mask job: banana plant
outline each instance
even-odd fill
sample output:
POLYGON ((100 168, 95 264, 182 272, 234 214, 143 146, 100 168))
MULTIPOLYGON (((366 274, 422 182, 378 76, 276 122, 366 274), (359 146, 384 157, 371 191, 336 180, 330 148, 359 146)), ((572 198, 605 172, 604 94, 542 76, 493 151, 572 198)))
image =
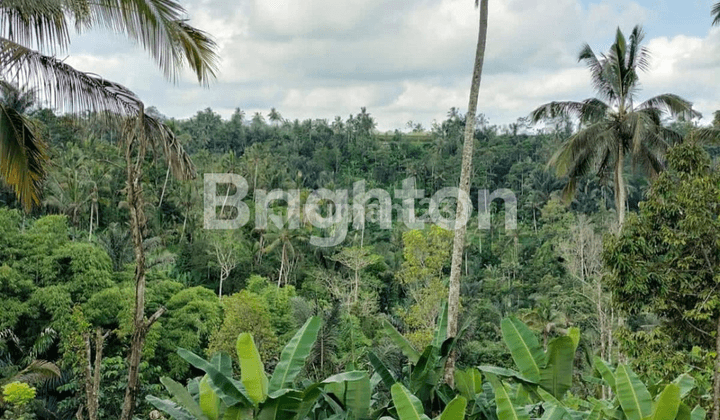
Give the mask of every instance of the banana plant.
POLYGON ((613 391, 614 397, 612 401, 605 401, 604 413, 608 416, 621 414, 626 420, 703 420, 707 417, 705 410, 698 405, 692 409, 682 401, 695 387, 695 380, 690 376, 686 374, 681 375, 672 382, 662 387, 652 387, 648 388, 628 366, 621 364, 614 370, 600 359, 597 356, 594 360, 594 369, 600 377, 601 381, 613 391), (657 392, 654 396, 650 391, 657 392))
POLYGON ((572 385, 573 365, 575 354, 579 341, 579 330, 571 328, 567 335, 555 338, 548 343, 547 352, 543 349, 534 333, 521 321, 513 316, 501 320, 502 336, 519 371, 489 366, 479 366, 480 370, 493 375, 506 378, 512 378, 517 382, 525 387, 527 391, 535 392, 538 387, 549 393, 556 398, 561 400, 572 385))
POLYGON ((229 356, 219 353, 209 361, 185 349, 178 349, 178 354, 193 366, 205 372, 205 376, 200 381, 191 381, 187 388, 165 376, 161 381, 171 396, 172 400, 165 400, 152 396, 146 397, 150 403, 176 420, 286 420, 316 418, 315 410, 327 408, 329 404, 336 413, 319 415, 325 419, 337 414, 343 418, 360 420, 368 418, 370 405, 370 389, 368 373, 364 371, 353 371, 334 375, 321 382, 308 384, 300 389, 294 387, 295 380, 302 369, 316 339, 320 326, 320 318, 312 317, 304 324, 282 351, 278 365, 270 378, 266 376, 263 363, 251 335, 244 333, 237 338, 236 348, 240 364, 241 375, 239 381, 233 377, 232 362, 229 356), (328 404, 318 404, 322 397, 328 404))
MULTIPOLYGON (((395 383, 391 388, 392 398, 399 420, 431 420, 425 413, 422 402, 405 387, 399 383, 395 383)), ((448 403, 443 411, 435 420, 464 420, 467 404, 467 400, 462 396, 457 396, 448 403)), ((384 417, 380 420, 395 420, 391 417, 384 417)))
MULTIPOLYGON (((382 383, 390 390, 397 383, 401 383, 414 396, 420 400, 425 413, 439 412, 449 404, 454 398, 456 393, 446 384, 442 381, 445 363, 456 343, 457 337, 446 339, 447 333, 447 305, 443 303, 438 320, 438 326, 431 342, 421 353, 412 344, 387 321, 382 322, 384 329, 388 337, 397 345, 408 360, 408 365, 401 378, 396 378, 379 357, 372 352, 368 352, 368 359, 374 371, 380 378, 382 383)), ((379 415, 393 413, 393 405, 377 409, 379 415)))

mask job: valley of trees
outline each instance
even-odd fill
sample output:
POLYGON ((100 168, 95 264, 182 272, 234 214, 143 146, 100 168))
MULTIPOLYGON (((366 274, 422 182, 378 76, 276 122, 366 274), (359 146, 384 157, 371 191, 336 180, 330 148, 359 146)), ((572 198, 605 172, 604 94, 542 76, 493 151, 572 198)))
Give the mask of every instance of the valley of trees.
MULTIPOLYGON (((476 420, 696 420, 720 418, 720 113, 707 125, 700 124, 690 99, 659 91, 642 103, 636 94, 649 61, 640 26, 615 35, 611 49, 600 53, 585 45, 577 58, 588 66, 588 82, 596 96, 581 102, 550 102, 509 125, 492 125, 477 107, 488 24, 487 0, 479 1, 480 26, 468 113, 450 108, 445 119, 425 128, 411 123, 413 133, 378 133, 372 111, 362 107, 348 118, 287 120, 278 109, 247 115, 239 108, 226 120, 209 107, 186 119, 168 118, 123 87, 65 64, 53 55, 68 48, 72 27, 113 29, 148 51, 168 80, 189 67, 203 85, 214 79, 217 59, 212 38, 188 24, 182 7, 173 1, 81 0, 0 1, 0 419, 359 420, 471 419, 476 420), (441 210, 449 219, 466 211, 471 217, 466 230, 452 232, 431 223, 413 230, 403 223, 401 199, 393 199, 390 229, 379 223, 380 203, 370 199, 363 220, 351 220, 346 240, 333 247, 312 246, 311 235, 327 237, 330 229, 315 227, 304 214, 294 225, 255 227, 255 195, 258 190, 299 190, 302 202, 316 189, 353 189, 358 180, 393 194, 409 176, 426 197, 415 200, 417 215, 426 216, 431 193, 459 184, 476 208, 445 201, 441 210), (238 174, 248 181, 249 222, 238 229, 205 230, 203 173, 238 174), (481 193, 509 189, 517 196, 516 229, 506 229, 506 209, 501 200, 492 201, 488 224, 479 226, 481 193)), ((274 214, 290 214, 289 202, 272 201, 274 214)), ((215 208, 218 218, 234 218, 236 208, 215 208)), ((234 195, 234 187, 218 186, 218 197, 234 195)), ((720 24, 720 3, 711 11, 715 24, 720 24)))

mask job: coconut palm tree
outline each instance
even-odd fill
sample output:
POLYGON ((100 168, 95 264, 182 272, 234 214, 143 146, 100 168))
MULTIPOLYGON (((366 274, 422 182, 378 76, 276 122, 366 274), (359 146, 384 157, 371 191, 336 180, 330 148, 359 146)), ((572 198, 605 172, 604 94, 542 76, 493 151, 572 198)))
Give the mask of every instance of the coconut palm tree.
MULTIPOLYGON (((488 0, 475 1, 475 6, 480 7, 479 30, 468 108, 465 128, 459 189, 469 196, 470 178, 472 171, 472 163, 477 105, 486 45, 488 24, 488 0)), ((448 311, 448 319, 447 338, 456 337, 458 330, 460 279, 465 242, 466 225, 457 221, 466 220, 465 215, 469 217, 471 209, 465 208, 461 200, 458 200, 456 215, 456 224, 455 228, 451 264, 451 272, 449 282, 448 311)), ((448 384, 453 385, 454 381, 455 352, 447 360, 444 378, 448 384)))
MULTIPOLYGON (((174 0, 7 0, 0 3, 0 80, 20 83, 30 89, 36 89, 54 106, 76 110, 110 111, 126 115, 138 115, 142 108, 140 100, 125 87, 92 74, 79 71, 54 57, 68 52, 72 27, 82 31, 99 27, 122 33, 148 51, 168 79, 175 80, 183 68, 188 67, 194 71, 201 83, 207 83, 214 75, 216 67, 215 44, 205 33, 189 25, 183 7, 174 0)), ((0 177, 13 188, 26 208, 40 203, 41 181, 45 175, 46 147, 31 121, 15 108, 3 103, 0 108, 0 177)))
POLYGON ((713 24, 714 25, 720 25, 720 2, 719 2, 714 5, 714 6, 712 10, 712 16, 714 17, 713 24))
POLYGON ((598 97, 587 99, 581 102, 552 102, 541 106, 532 112, 530 117, 533 123, 545 120, 566 117, 576 118, 580 124, 579 131, 569 137, 550 161, 550 165, 555 167, 559 176, 568 176, 568 182, 564 191, 567 199, 574 194, 578 180, 593 172, 600 174, 612 170, 614 181, 615 202, 619 225, 624 223, 627 191, 624 176, 625 159, 631 157, 635 166, 654 176, 663 168, 663 156, 669 145, 682 140, 681 135, 663 126, 661 119, 665 114, 675 117, 695 118, 701 115, 693 110, 690 102, 674 94, 661 94, 636 105, 635 97, 639 87, 639 71, 646 71, 649 66, 649 52, 641 45, 644 35, 640 26, 636 26, 627 40, 618 27, 615 40, 608 53, 597 56, 587 43, 581 50, 578 59, 588 65, 598 97))

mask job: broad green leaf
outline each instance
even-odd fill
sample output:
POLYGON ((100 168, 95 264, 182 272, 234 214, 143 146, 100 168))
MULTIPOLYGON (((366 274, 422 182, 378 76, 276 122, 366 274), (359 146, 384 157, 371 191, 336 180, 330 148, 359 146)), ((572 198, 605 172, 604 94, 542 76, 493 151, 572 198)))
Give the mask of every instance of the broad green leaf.
POLYGON ((573 365, 576 348, 571 337, 566 336, 553 339, 548 345, 548 362, 546 367, 541 370, 541 375, 540 386, 557 398, 562 399, 565 393, 569 390, 572 385, 572 381, 573 365))
POLYGON ((387 388, 390 389, 396 381, 394 376, 380 359, 372 351, 368 351, 368 358, 372 366, 375 371, 380 377, 387 388))
POLYGON ((705 419, 707 415, 706 411, 701 407, 700 406, 696 406, 691 413, 691 420, 705 420, 705 419))
POLYGON ((602 403, 597 402, 593 407, 586 420, 601 420, 603 417, 603 408, 602 403))
POLYGON ((680 397, 681 399, 688 395, 695 387, 696 382, 694 378, 687 374, 682 374, 676 378, 673 382, 675 384, 680 388, 680 397))
POLYGON ((257 415, 256 420, 284 420, 296 418, 297 413, 301 406, 303 393, 295 390, 282 390, 286 392, 277 392, 274 394, 270 394, 263 404, 261 409, 257 415))
POLYGON ((264 366, 256 346, 252 337, 249 333, 241 333, 237 340, 236 347, 241 369, 241 381, 249 396, 256 404, 264 401, 268 393, 268 380, 264 370, 264 366))
POLYGON ((424 413, 423 405, 420 400, 416 397, 406 388, 401 383, 397 383, 392 386, 391 391, 392 399, 400 420, 430 420, 424 413))
POLYGON ((616 379, 617 397, 624 412, 628 420, 642 420, 652 414, 652 402, 651 397, 647 389, 634 372, 624 365, 620 364, 616 371, 616 379))
POLYGON ((230 356, 222 352, 217 352, 211 358, 210 362, 217 370, 223 374, 228 377, 233 377, 233 364, 232 360, 230 356))
POLYGON ((546 366, 546 356, 535 335, 525 324, 515 317, 511 316, 502 320, 501 323, 502 336, 511 353, 512 357, 521 373, 531 381, 536 382, 540 381, 540 375, 541 367, 546 366))
POLYGON ((655 403, 654 411, 651 417, 648 418, 651 420, 675 420, 680 404, 680 388, 674 384, 668 384, 663 391, 658 397, 655 403))
POLYGON ((161 377, 160 380, 176 402, 184 409, 199 420, 205 418, 203 411, 187 389, 177 382, 168 377, 161 377))
POLYGON ((399 347, 402 352, 409 360, 413 364, 417 364, 420 354, 405 337, 396 330, 387 320, 383 320, 382 324, 384 329, 386 333, 395 343, 399 347))
POLYGON ((418 389, 427 381, 429 376, 434 372, 438 362, 440 362, 439 349, 433 346, 427 346, 418 361, 412 372, 410 379, 410 387, 414 390, 418 389))
MULTIPOLYGON (((693 420, 690 408, 686 404, 682 403, 681 403, 679 407, 677 415, 675 420, 693 420)), ((704 416, 701 420, 705 420, 704 416)))
POLYGON ((474 386, 472 378, 472 373, 470 369, 464 371, 459 369, 455 369, 454 376, 454 381, 455 389, 463 396, 468 400, 474 400, 476 395, 474 386))
POLYGON ((471 373, 474 392, 476 395, 482 393, 483 391, 483 386, 482 375, 480 371, 478 369, 474 368, 469 368, 470 373, 471 373))
POLYGON ((253 401, 249 397, 240 383, 220 372, 216 366, 193 353, 185 349, 177 348, 177 354, 182 358, 198 369, 205 371, 208 375, 210 380, 210 384, 215 392, 227 406, 232 406, 239 404, 246 407, 254 405, 253 401))
POLYGON ((446 406, 439 418, 439 420, 463 420, 465 417, 465 412, 467 405, 467 400, 462 396, 457 396, 446 406))
POLYGON ((553 403, 546 402, 543 403, 544 413, 540 420, 561 420, 567 413, 565 409, 553 403))
POLYGON ((369 377, 368 377, 366 372, 363 372, 364 376, 362 379, 350 381, 346 382, 346 388, 344 401, 345 405, 350 413, 354 414, 355 418, 362 419, 368 416, 370 409, 372 392, 371 390, 369 377))
POLYGON ((516 406, 512 401, 505 387, 499 379, 494 374, 487 374, 486 377, 487 377, 495 392, 495 396, 497 409, 496 412, 499 420, 530 420, 530 416, 524 407, 516 406))
POLYGON ((329 392, 333 393, 356 418, 366 418, 370 408, 371 396, 370 382, 366 371, 352 371, 334 375, 324 380, 321 384, 325 385, 325 389, 329 392))
POLYGON ((158 398, 151 395, 147 395, 146 400, 152 405, 159 410, 164 412, 172 418, 176 420, 196 420, 196 418, 190 414, 173 401, 166 400, 162 400, 158 398))
POLYGON ((357 381, 364 380, 367 376, 367 371, 350 371, 333 375, 327 378, 320 383, 323 384, 327 384, 345 382, 357 381))
POLYGON ((575 350, 577 350, 580 341, 581 335, 580 329, 576 327, 572 327, 568 329, 567 336, 571 338, 573 342, 575 350))
POLYGON ((217 394, 213 390, 208 375, 206 374, 199 383, 199 404, 202 411, 207 418, 211 420, 219 420, 220 408, 220 400, 217 394))
POLYGON ((516 391, 514 401, 517 404, 522 405, 531 404, 529 390, 520 382, 516 387, 516 391))
POLYGON ((274 391, 291 386, 296 376, 304 366, 306 359, 310 353, 317 337, 321 322, 320 317, 311 317, 300 329, 284 348, 281 354, 279 362, 274 371, 269 383, 269 390, 274 391))
POLYGON ((236 407, 228 407, 225 411, 223 416, 223 420, 251 420, 253 417, 253 408, 246 408, 240 407, 234 406, 236 407))
MULTIPOLYGON (((558 415, 562 416, 568 414, 568 410, 562 402, 561 402, 554 396, 548 392, 541 388, 537 388, 538 394, 543 401, 548 404, 548 406, 552 407, 555 413, 552 415, 558 415), (560 414, 554 414, 556 413, 562 413, 560 414)), ((542 405, 545 407, 545 404, 542 405)))
POLYGON ((537 385, 539 381, 532 381, 516 371, 509 369, 493 366, 483 366, 485 365, 476 367, 479 371, 491 374, 502 377, 513 378, 519 382, 528 384, 533 385, 537 385))
POLYGON ((433 346, 440 348, 443 342, 447 339, 448 313, 448 307, 447 302, 443 302, 439 315, 438 319, 438 323, 432 343, 433 346))
POLYGON ((594 359, 594 367, 605 381, 610 388, 614 391, 616 391, 616 379, 615 375, 609 367, 608 367, 603 360, 596 356, 594 359))

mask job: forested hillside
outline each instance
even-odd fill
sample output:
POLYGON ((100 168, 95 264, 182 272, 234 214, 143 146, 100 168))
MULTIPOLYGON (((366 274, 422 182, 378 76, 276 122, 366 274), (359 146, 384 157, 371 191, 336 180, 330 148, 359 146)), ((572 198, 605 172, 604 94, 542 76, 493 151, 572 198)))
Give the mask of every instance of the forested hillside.
MULTIPOLYGON (((347 239, 337 247, 319 248, 307 243, 313 227, 255 230, 253 220, 237 231, 203 229, 203 178, 183 182, 172 179, 164 162, 148 155, 143 187, 146 192, 148 282, 147 309, 150 314, 163 305, 168 310, 150 330, 141 371, 144 394, 161 392, 159 376, 169 376, 181 382, 197 374, 174 353, 177 346, 209 356, 220 350, 233 354, 238 333, 251 332, 267 369, 275 367, 282 347, 309 316, 316 315, 325 322, 305 368, 307 378, 322 379, 332 374, 368 365, 367 355, 372 349, 399 377, 403 368, 402 354, 383 330, 383 322, 390 322, 419 349, 431 343, 436 320, 446 295, 452 233, 428 224, 424 230, 409 230, 398 215, 402 207, 394 200, 393 228, 387 231, 369 218, 364 230, 350 229, 347 239)), ((512 367, 514 363, 501 339, 500 320, 514 313, 539 335, 542 343, 574 326, 584 332, 576 362, 578 372, 590 373, 593 354, 611 362, 621 356, 650 382, 672 379, 690 368, 707 387, 712 348, 670 339, 657 317, 646 313, 629 317, 613 309, 607 269, 602 261, 603 237, 617 230, 612 190, 600 176, 585 176, 569 206, 562 199, 563 182, 546 166, 555 149, 574 133, 570 121, 539 131, 522 124, 500 128, 478 118, 472 198, 477 201, 477 190, 511 189, 517 196, 517 230, 506 230, 502 201, 494 202, 490 229, 478 229, 476 211, 470 224, 463 265, 461 335, 458 345, 460 366, 492 365, 512 367)), ((115 130, 94 117, 61 116, 45 109, 32 112, 50 141, 51 165, 43 190, 43 204, 26 215, 7 188, 2 195, 2 293, 0 322, 5 378, 39 358, 59 365, 62 374, 37 390, 47 413, 74 413, 81 402, 83 365, 87 364, 83 340, 94 341, 96 332, 106 337, 101 366, 100 418, 119 417, 133 297, 133 251, 128 226, 122 155, 115 130)), ((464 117, 455 110, 420 137, 398 132, 392 136, 375 134, 373 117, 364 109, 345 120, 267 121, 261 114, 248 118, 239 110, 227 121, 208 108, 188 120, 166 120, 190 152, 198 173, 235 173, 247 178, 250 189, 246 202, 252 203, 254 189, 350 189, 357 180, 391 192, 407 177, 415 177, 417 190, 435 191, 457 179, 464 117)), ((635 211, 648 192, 649 178, 633 174, 629 179, 628 209, 635 211)), ((571 391, 580 397, 595 393, 590 384, 576 384, 571 391)), ((693 125, 681 122, 672 128, 687 133, 693 125)), ((417 200, 418 215, 427 211, 427 200, 417 200)))
MULTIPOLYGON (((192 5, 203 23, 223 32, 217 40, 190 23, 186 10, 174 0, 0 0, 0 420, 63 419, 302 420, 720 420, 720 110, 704 116, 671 86, 639 96, 646 72, 673 73, 672 42, 656 37, 652 46, 665 46, 664 65, 652 69, 642 27, 615 31, 610 49, 597 53, 586 43, 573 58, 585 66, 593 96, 585 100, 539 103, 511 124, 495 125, 484 116, 501 105, 481 98, 486 47, 500 33, 489 30, 489 0, 478 0, 479 25, 467 111, 454 107, 428 127, 410 120, 404 131, 380 132, 374 111, 362 105, 346 118, 285 119, 277 108, 248 115, 239 107, 226 119, 209 107, 188 118, 169 118, 124 86, 72 66, 63 56, 85 31, 106 29, 143 49, 169 82, 192 77, 210 89, 222 67, 219 53, 235 42, 303 37, 323 39, 319 27, 338 25, 336 17, 295 32, 273 33, 272 20, 251 10, 238 35, 204 3, 192 5)), ((569 92, 573 71, 546 74, 552 92, 569 92)), ((221 83, 250 87, 253 67, 221 83)), ((712 48, 701 63, 689 63, 685 71, 712 69, 712 48)), ((427 27, 453 42, 451 28, 427 27)), ((707 82, 692 72, 698 96, 707 82)), ((270 59, 259 64, 263 72, 281 65, 270 59)), ((720 3, 712 8, 713 25, 720 24, 720 3)), ((497 53, 488 51, 487 58, 498 71, 497 53)), ((512 80, 512 70, 493 80, 512 80)), ((282 55, 266 44, 268 56, 282 55)), ((593 3, 587 14, 601 14, 593 3)))

